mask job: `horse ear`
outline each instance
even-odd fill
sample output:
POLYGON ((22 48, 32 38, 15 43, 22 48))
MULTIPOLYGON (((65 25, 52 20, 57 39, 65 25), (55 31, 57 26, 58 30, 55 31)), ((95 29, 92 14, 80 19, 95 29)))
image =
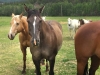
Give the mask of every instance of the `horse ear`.
POLYGON ((23 15, 23 13, 21 13, 19 17, 21 19, 23 15))
POLYGON ((43 9, 46 7, 44 6, 42 6, 39 10, 40 13, 42 13, 43 9))
POLYGON ((29 9, 24 3, 24 8, 27 13, 29 10, 29 9))
POLYGON ((16 14, 12 13, 12 17, 16 16, 14 15, 16 14))

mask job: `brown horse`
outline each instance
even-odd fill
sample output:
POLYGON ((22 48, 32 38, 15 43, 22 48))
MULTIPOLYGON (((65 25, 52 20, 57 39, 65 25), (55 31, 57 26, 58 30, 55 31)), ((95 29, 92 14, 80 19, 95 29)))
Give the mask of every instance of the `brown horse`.
POLYGON ((77 75, 86 75, 87 71, 87 67, 88 59, 91 58, 91 65, 89 71, 89 75, 95 75, 95 73, 99 66, 100 60, 100 21, 95 21, 97 22, 93 22, 85 24, 81 27, 79 29, 76 34, 75 39, 75 48, 77 63, 77 75))
POLYGON ((18 33, 19 33, 19 37, 20 47, 23 54, 23 68, 22 73, 25 73, 26 67, 26 48, 30 46, 30 38, 31 38, 29 34, 28 29, 27 17, 23 16, 22 14, 18 15, 14 15, 12 12, 12 16, 11 23, 10 22, 11 26, 8 36, 8 38, 11 40, 15 39, 14 38, 17 34, 18 33))
POLYGON ((43 21, 40 14, 41 14, 42 10, 43 10, 44 6, 38 10, 36 9, 33 10, 29 9, 25 4, 25 9, 28 15, 27 18, 29 28, 29 32, 32 37, 31 42, 30 50, 32 54, 33 61, 35 65, 36 69, 36 75, 41 75, 40 67, 40 63, 39 65, 41 59, 45 58, 45 59, 49 60, 50 66, 50 68, 49 75, 54 75, 54 71, 55 59, 59 49, 60 49, 60 48, 62 44, 62 28, 60 24, 58 22, 54 21, 43 21))

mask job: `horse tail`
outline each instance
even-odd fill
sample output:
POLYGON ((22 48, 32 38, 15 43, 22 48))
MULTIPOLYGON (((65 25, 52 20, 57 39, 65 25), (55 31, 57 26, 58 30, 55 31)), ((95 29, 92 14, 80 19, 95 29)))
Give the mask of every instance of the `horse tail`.
POLYGON ((87 63, 84 70, 84 74, 82 75, 88 75, 88 61, 87 63))

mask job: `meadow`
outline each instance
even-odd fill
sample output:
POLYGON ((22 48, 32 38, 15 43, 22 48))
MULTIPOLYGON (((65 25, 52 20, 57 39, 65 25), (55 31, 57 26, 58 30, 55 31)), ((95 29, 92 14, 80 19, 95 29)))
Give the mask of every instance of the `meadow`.
MULTIPOLYGON (((23 67, 21 66, 23 66, 22 53, 20 49, 18 36, 17 34, 14 40, 10 40, 8 39, 8 35, 10 27, 10 23, 11 17, 5 17, 1 16, 0 19, 0 75, 22 75, 21 72, 23 67)), ((59 51, 57 56, 56 57, 56 61, 54 71, 55 71, 55 75, 76 75, 76 64, 77 66, 76 62, 75 53, 74 45, 74 41, 71 37, 70 39, 69 32, 67 26, 67 20, 68 16, 66 17, 46 17, 46 20, 55 20, 61 23, 63 30, 63 43, 61 49, 59 51)), ((27 64, 26 69, 26 75, 35 75, 34 71, 35 69, 34 65, 32 61, 30 50, 31 49, 27 48, 27 57, 26 66, 27 64)), ((94 16, 90 17, 91 16, 84 16, 86 17, 82 16, 77 16, 79 17, 69 17, 71 18, 75 18, 80 19, 78 18, 83 18, 95 21, 98 20, 100 20, 100 19, 99 15, 98 17, 94 16)), ((43 65, 42 67, 41 65, 41 69, 42 75, 47 75, 49 74, 45 72, 45 66, 43 65)), ((100 68, 99 68, 96 73, 96 75, 100 75, 100 68)))

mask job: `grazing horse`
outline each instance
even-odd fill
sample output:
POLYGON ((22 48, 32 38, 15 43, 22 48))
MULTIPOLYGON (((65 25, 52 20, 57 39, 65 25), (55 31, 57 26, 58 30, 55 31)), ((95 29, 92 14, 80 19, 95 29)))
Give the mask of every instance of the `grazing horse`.
MULTIPOLYGON (((10 25, 11 23, 11 27, 9 32, 8 37, 10 40, 13 40, 18 33, 19 33, 19 36, 20 48, 23 54, 23 68, 22 73, 25 73, 26 71, 26 51, 27 47, 30 47, 30 42, 31 36, 29 34, 28 28, 27 17, 23 16, 22 14, 18 15, 16 15, 12 13, 12 17, 11 21, 10 25)), ((46 63, 46 71, 48 71, 48 63, 46 63)), ((44 62, 45 61, 41 60, 41 63, 44 64, 44 62)))
POLYGON ((39 65, 41 59, 45 58, 46 59, 49 61, 50 68, 49 75, 54 75, 54 71, 55 59, 58 52, 61 47, 62 43, 62 28, 60 24, 58 22, 54 21, 43 21, 43 19, 41 17, 41 13, 44 7, 44 6, 39 9, 29 9, 24 3, 25 9, 26 11, 28 15, 27 14, 27 19, 29 28, 29 32, 32 38, 30 42, 31 42, 30 50, 32 55, 32 58, 36 68, 36 75, 41 75, 40 67, 40 63, 39 65))
POLYGON ((76 19, 74 19, 68 18, 68 28, 70 32, 70 38, 71 36, 74 40, 74 36, 75 35, 71 34, 72 29, 73 30, 75 34, 76 32, 76 31, 80 25, 80 21, 76 19))
POLYGON ((89 75, 95 75, 95 73, 99 66, 100 62, 100 21, 95 21, 97 22, 92 22, 84 24, 83 26, 79 28, 75 36, 75 50, 77 62, 77 75, 86 75, 88 67, 87 66, 89 57, 90 59, 91 57, 91 65, 89 71, 89 75))
POLYGON ((8 38, 11 40, 13 40, 18 33, 19 33, 19 36, 20 48, 23 54, 23 68, 22 73, 25 73, 26 67, 26 50, 28 46, 29 48, 30 44, 30 38, 31 38, 29 34, 28 29, 27 17, 23 16, 22 14, 18 15, 14 15, 12 12, 12 16, 11 23, 10 22, 11 26, 8 36, 8 38))

